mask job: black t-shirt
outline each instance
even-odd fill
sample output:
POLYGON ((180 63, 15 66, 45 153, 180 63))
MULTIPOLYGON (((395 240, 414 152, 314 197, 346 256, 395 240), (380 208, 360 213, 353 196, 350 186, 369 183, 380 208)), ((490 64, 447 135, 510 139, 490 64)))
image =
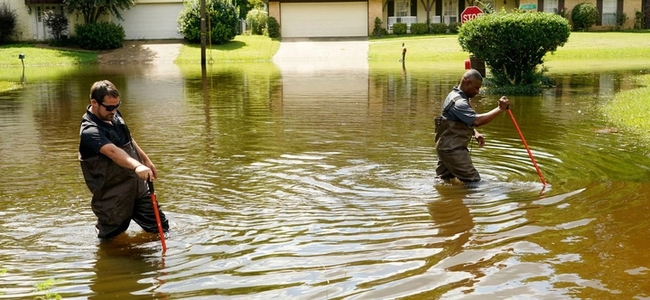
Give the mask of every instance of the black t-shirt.
POLYGON ((80 127, 80 139, 79 152, 81 159, 86 159, 100 154, 100 150, 104 145, 112 143, 118 147, 122 147, 131 141, 131 135, 119 111, 117 111, 111 124, 108 123, 101 120, 93 114, 88 109, 82 119, 80 127))

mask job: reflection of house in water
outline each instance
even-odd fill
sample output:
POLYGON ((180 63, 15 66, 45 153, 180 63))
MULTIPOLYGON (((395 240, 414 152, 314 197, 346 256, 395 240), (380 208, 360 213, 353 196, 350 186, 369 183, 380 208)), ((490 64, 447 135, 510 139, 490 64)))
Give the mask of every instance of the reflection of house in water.
POLYGON ((282 75, 281 103, 274 103, 275 111, 279 105, 283 114, 294 114, 309 118, 316 118, 323 116, 349 121, 347 115, 365 116, 368 109, 368 78, 367 41, 308 42, 297 41, 289 43, 283 43, 273 60, 280 70, 282 75))

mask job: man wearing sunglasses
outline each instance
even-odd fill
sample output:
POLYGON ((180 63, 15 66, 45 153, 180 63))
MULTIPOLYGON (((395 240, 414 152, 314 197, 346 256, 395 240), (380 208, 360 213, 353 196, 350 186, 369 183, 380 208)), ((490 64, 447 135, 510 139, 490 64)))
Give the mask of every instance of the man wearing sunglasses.
MULTIPOLYGON (((87 185, 93 195, 91 202, 92 209, 98 219, 96 227, 98 231, 98 238, 109 239, 127 230, 132 219, 147 232, 156 233, 158 229, 150 194, 145 181, 157 179, 157 172, 156 168, 147 155, 138 145, 132 137, 128 128, 118 109, 121 105, 120 94, 114 84, 107 80, 94 82, 90 90, 90 102, 82 119, 80 127, 80 136, 79 155, 82 171, 87 185)), ((168 231, 169 227, 168 221, 163 212, 159 210, 161 222, 164 231, 168 231)))

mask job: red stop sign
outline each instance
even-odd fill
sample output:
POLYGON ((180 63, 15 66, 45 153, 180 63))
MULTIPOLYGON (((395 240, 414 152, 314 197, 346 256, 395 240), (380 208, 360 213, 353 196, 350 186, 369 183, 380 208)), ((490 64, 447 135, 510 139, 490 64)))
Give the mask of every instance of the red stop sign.
POLYGON ((465 23, 465 22, 473 19, 478 17, 483 13, 482 11, 479 7, 475 6, 469 6, 465 8, 461 14, 461 23, 465 23))

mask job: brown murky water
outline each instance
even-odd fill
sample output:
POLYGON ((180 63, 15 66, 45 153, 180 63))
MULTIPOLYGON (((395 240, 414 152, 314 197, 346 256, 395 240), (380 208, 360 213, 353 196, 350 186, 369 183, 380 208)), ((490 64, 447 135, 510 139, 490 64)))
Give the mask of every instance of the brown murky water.
MULTIPOLYGON (((555 75, 559 86, 535 97, 511 97, 513 113, 548 184, 544 189, 507 113, 481 129, 487 140, 486 148, 472 147, 472 156, 485 181, 479 186, 446 185, 434 182, 433 117, 439 113, 444 95, 456 84, 463 70, 389 67, 282 71, 273 64, 211 66, 205 85, 195 67, 163 69, 124 66, 63 70, 56 74, 27 74, 27 87, 0 95, 0 299, 33 299, 49 291, 68 299, 387 299, 638 299, 650 297, 650 218, 650 147, 627 133, 614 133, 597 108, 619 90, 632 88, 629 78, 638 71, 555 75), (121 109, 136 139, 158 166, 161 176, 156 185, 158 198, 172 222, 165 256, 155 235, 143 234, 134 223, 126 234, 107 244, 96 239, 87 191, 77 162, 78 128, 91 82, 105 78, 112 80, 123 93, 121 109), (41 292, 34 285, 51 283, 41 292)), ((474 102, 479 112, 496 106, 496 96, 485 96, 474 102)))

